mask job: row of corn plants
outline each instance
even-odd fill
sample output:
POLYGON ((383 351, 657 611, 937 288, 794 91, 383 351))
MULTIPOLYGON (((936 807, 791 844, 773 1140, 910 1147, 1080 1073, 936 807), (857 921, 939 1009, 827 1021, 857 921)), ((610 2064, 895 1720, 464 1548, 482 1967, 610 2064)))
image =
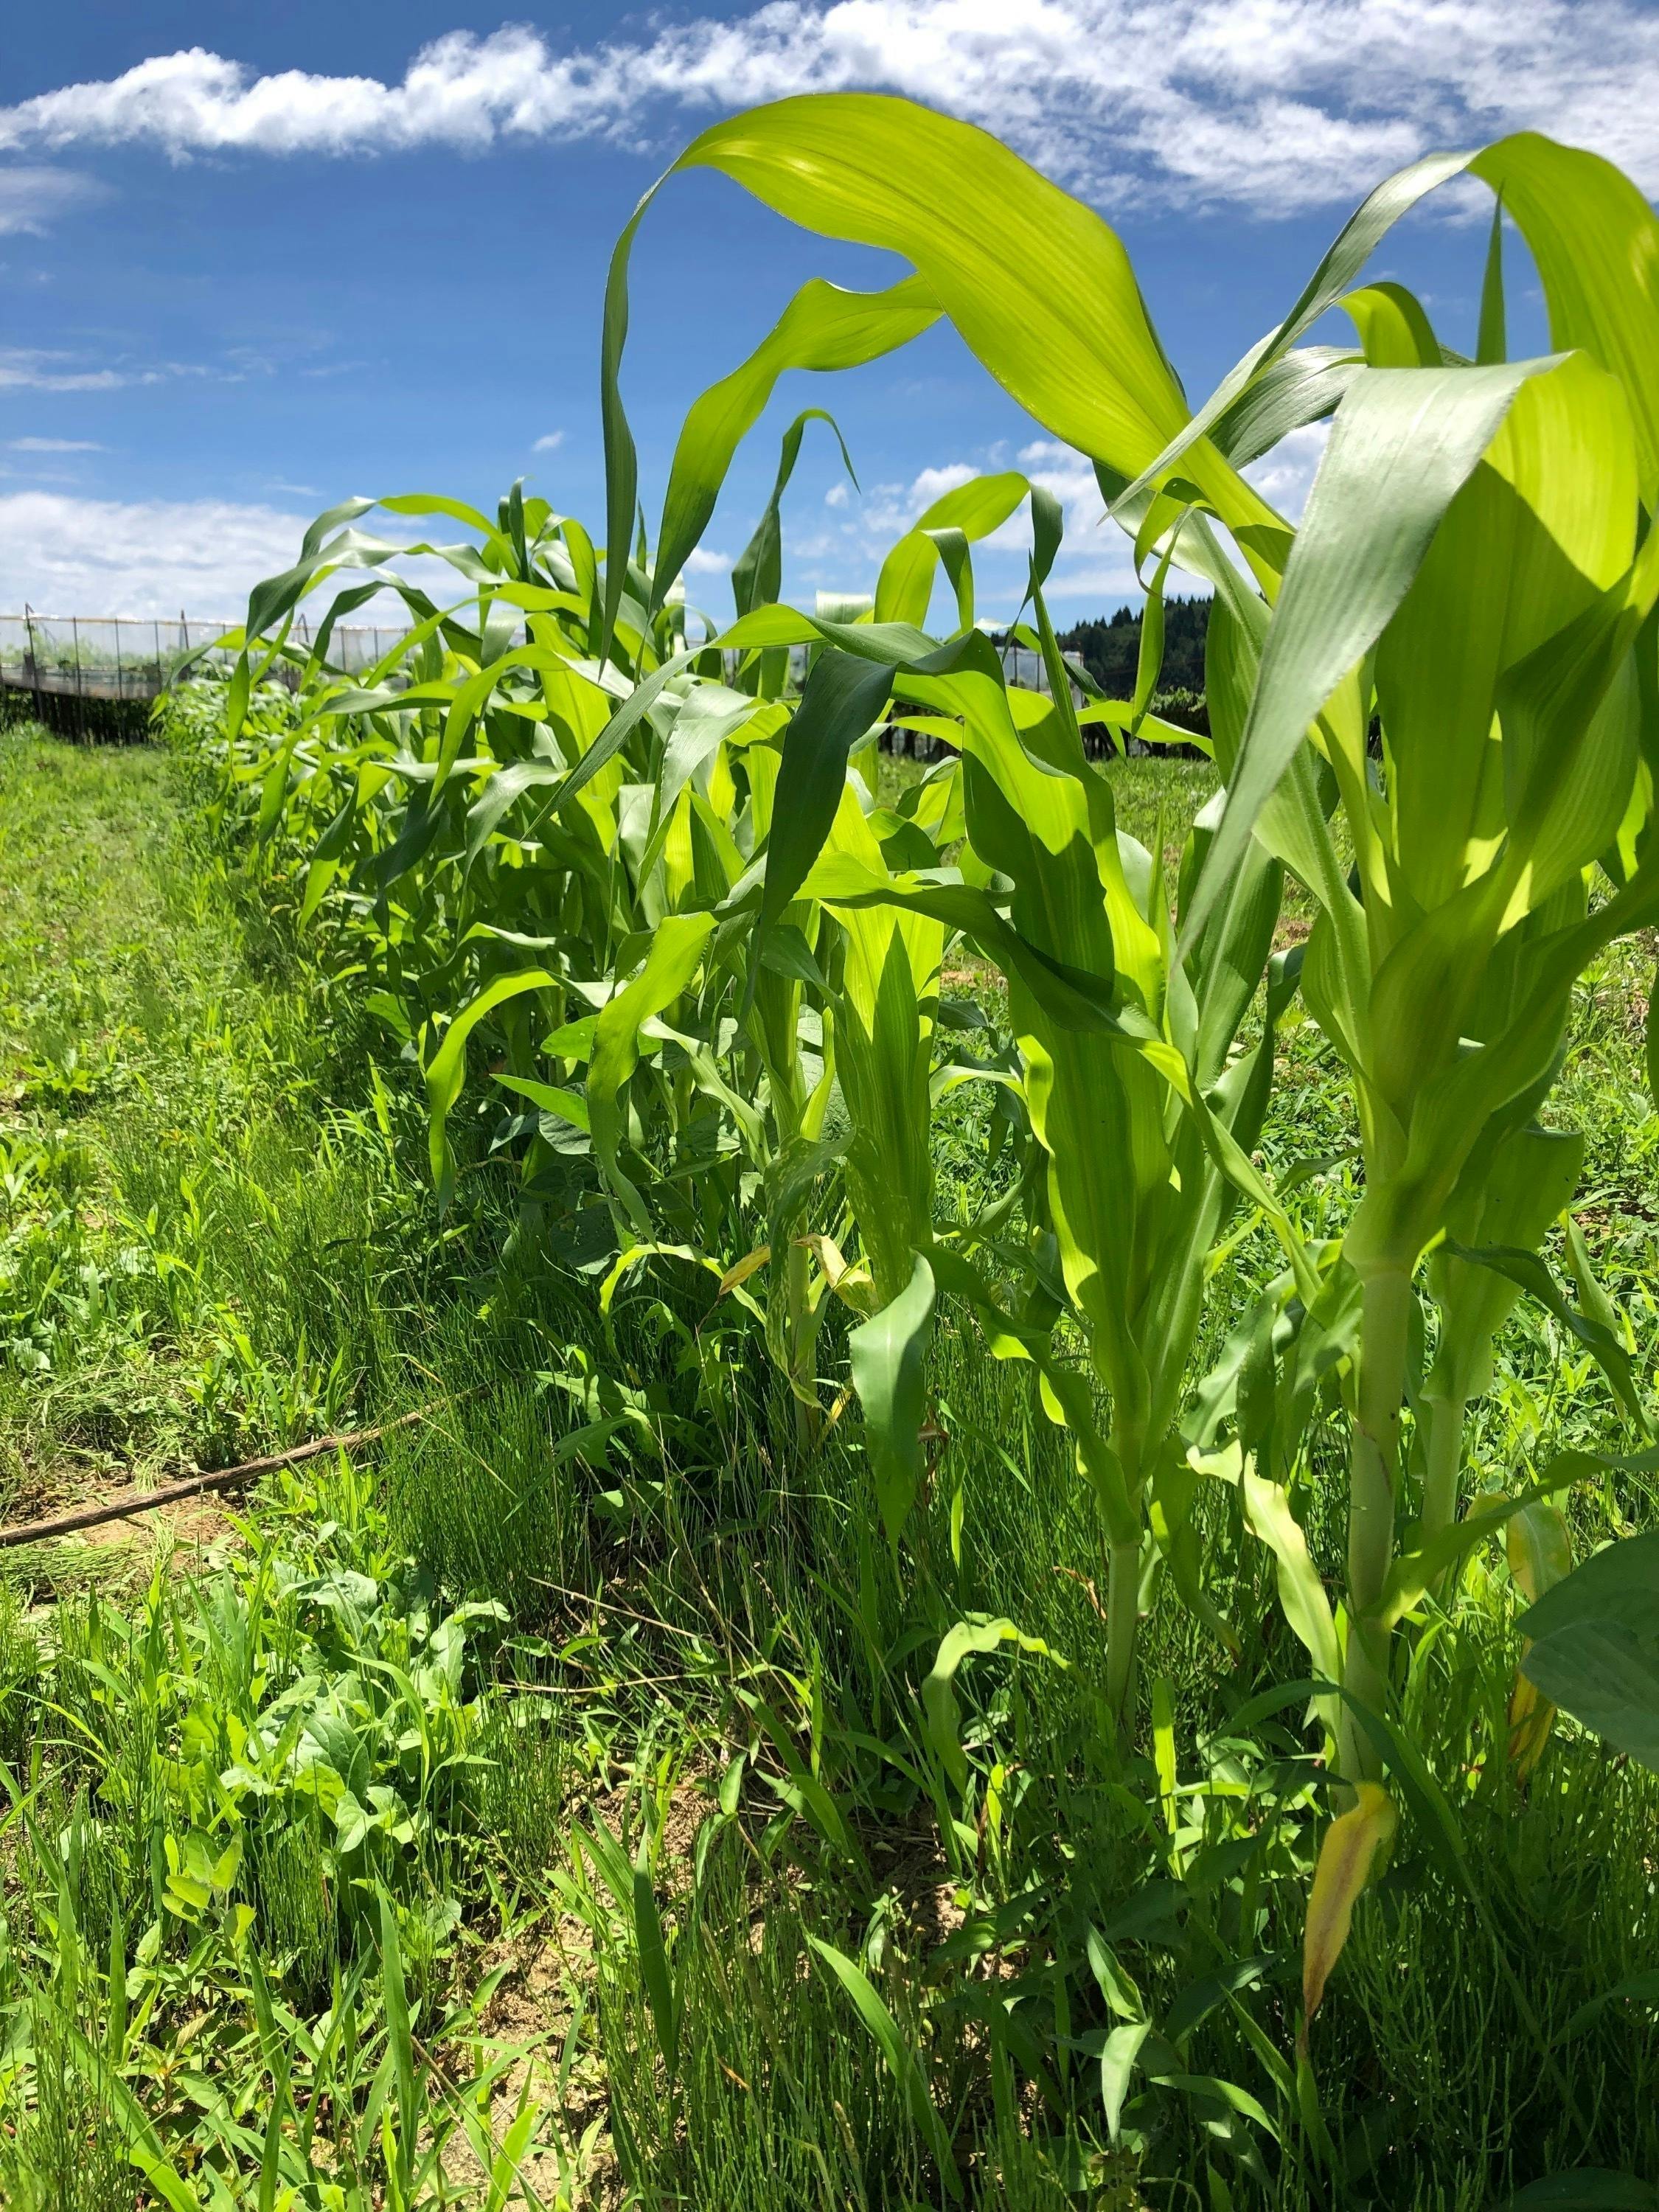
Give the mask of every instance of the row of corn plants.
POLYGON ((1542 1120, 1567 1047, 1575 985, 1610 943, 1658 921, 1659 223, 1637 189, 1607 163, 1529 134, 1415 165, 1377 187, 1344 228, 1292 307, 1194 412, 1157 336, 1126 252, 1109 226, 980 131, 897 100, 834 94, 763 107, 705 131, 641 204, 614 254, 604 318, 606 542, 515 488, 495 517, 434 496, 379 501, 390 518, 459 525, 454 544, 368 535, 368 501, 321 516, 292 569, 254 592, 222 741, 226 799, 293 871, 301 921, 325 917, 425 1083, 439 1200, 486 1145, 518 1174, 522 1238, 592 1273, 602 1304, 637 1266, 697 1268, 751 1327, 786 1383, 807 1454, 846 1401, 822 1325, 834 1301, 849 1310, 846 1374, 862 1408, 875 1520, 896 1560, 926 1473, 927 1340, 942 1299, 971 1316, 994 1357, 1025 1361, 1097 1507, 1108 1561, 1103 1680, 1115 1725, 1133 1735, 1137 1626, 1155 1573, 1229 1646, 1194 1526, 1206 1485, 1230 1485, 1266 1545, 1348 1802, 1310 1945, 1323 1965, 1391 1811, 1403 1635, 1449 1595, 1474 1545, 1505 1528, 1533 1596, 1565 1569, 1559 1497, 1598 1464, 1580 1453, 1470 1503, 1469 1428, 1498 1327, 1523 1294, 1541 1300, 1604 1365, 1633 1425, 1647 1426, 1621 1337, 1569 1222, 1570 1301, 1540 1251, 1576 1190, 1582 1139, 1542 1120), (782 600, 781 507, 813 410, 793 422, 724 623, 690 605, 683 577, 738 449, 787 368, 843 369, 897 349, 942 319, 1044 428, 1088 455, 1149 593, 1133 696, 1079 695, 1044 600, 1062 532, 1053 499, 1015 473, 983 476, 945 495, 890 550, 866 600, 795 608, 782 600), (873 294, 807 283, 756 352, 690 410, 652 542, 623 394, 630 246, 657 193, 693 167, 714 168, 804 229, 897 252, 912 273, 873 294), (1173 565, 1213 590, 1206 673, 1218 790, 1173 866, 1122 832, 1085 732, 1155 738, 1162 592, 1173 565), (1279 1020, 1297 993, 1346 1071, 1363 1193, 1340 1237, 1310 1239, 1258 1162, 1279 1020), (1496 198, 1474 358, 1442 343, 1419 300, 1364 268, 1399 218, 1458 179, 1496 198), (988 1085, 1006 1171, 975 1218, 939 1218, 932 1162, 939 1101, 964 1082, 988 1085), (1017 633, 1042 656, 1046 689, 1014 685, 976 617, 974 547, 1024 507, 1031 559, 1017 633), (1346 1574, 1334 1602, 1310 1561, 1297 1505, 1310 1413, 1328 1403, 1347 1424, 1346 1574), (1290 430, 1330 427, 1307 509, 1292 526, 1243 473, 1290 430), (348 678, 329 659, 333 625, 376 592, 401 596, 410 628, 377 668, 348 678), (1553 350, 1510 358, 1503 246, 1511 228, 1531 252, 1553 350), (1218 1257, 1263 1227, 1279 1258, 1243 1313, 1212 1314, 1218 1257), (876 748, 891 728, 923 732, 945 756, 896 802, 883 799, 876 748), (498 1103, 494 1128, 457 1152, 470 1063, 498 1103), (1306 944, 1275 951, 1287 876, 1314 907, 1306 944), (447 562, 459 590, 443 604, 408 582, 411 551, 447 562), (1206 1318, 1231 1328, 1219 1365, 1194 1372, 1206 1318), (332 603, 303 649, 289 625, 325 584, 332 603), (994 987, 953 998, 940 979, 968 959, 994 987))

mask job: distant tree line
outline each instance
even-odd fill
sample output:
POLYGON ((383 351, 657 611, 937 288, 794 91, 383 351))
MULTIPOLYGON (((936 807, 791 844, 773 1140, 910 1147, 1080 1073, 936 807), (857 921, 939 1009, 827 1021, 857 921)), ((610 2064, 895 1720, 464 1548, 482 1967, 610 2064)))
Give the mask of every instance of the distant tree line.
MULTIPOLYGON (((1141 612, 1121 606, 1112 616, 1080 623, 1059 637, 1062 649, 1077 653, 1092 677, 1109 697, 1127 697, 1133 691, 1141 632, 1141 612)), ((1159 692, 1202 694, 1205 687, 1204 655, 1210 602, 1207 597, 1165 599, 1165 648, 1158 686, 1159 692)))

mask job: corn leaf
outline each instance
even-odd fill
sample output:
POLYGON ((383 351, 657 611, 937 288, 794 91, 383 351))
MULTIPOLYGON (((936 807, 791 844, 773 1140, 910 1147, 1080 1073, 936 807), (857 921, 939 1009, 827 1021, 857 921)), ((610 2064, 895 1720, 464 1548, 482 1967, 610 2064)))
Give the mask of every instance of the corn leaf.
POLYGON ((529 990, 556 987, 557 979, 544 969, 534 969, 497 978, 457 1013, 425 1071, 428 1103, 428 1145, 432 1171, 441 1205, 447 1205, 453 1185, 453 1159, 447 1141, 447 1117, 459 1097, 465 1078, 465 1046, 475 1025, 497 1006, 529 990))
POLYGON ((1446 509, 1481 458, 1524 379, 1557 365, 1547 360, 1479 369, 1371 370, 1355 377, 1338 410, 1262 649, 1260 674, 1220 824, 1182 929, 1188 944, 1230 884, 1250 832, 1315 719, 1344 678, 1376 641, 1408 590, 1446 509))
POLYGON ((910 341, 938 319, 939 309, 918 279, 909 277, 884 290, 866 295, 813 278, 797 293, 774 328, 745 362, 698 398, 685 418, 675 450, 658 538, 650 609, 653 614, 703 535, 737 447, 763 411, 780 375, 788 370, 830 371, 866 363, 910 341))
POLYGON ((848 1343, 852 1376, 864 1413, 870 1465, 878 1509, 890 1544, 895 1551, 921 1481, 922 1459, 920 1433, 924 1409, 923 1356, 931 1333, 935 1298, 934 1277, 924 1255, 916 1254, 909 1285, 885 1307, 851 1333, 848 1343))
POLYGON ((1397 1812, 1388 1793, 1377 1784, 1362 1781, 1356 1785, 1356 1802, 1333 1822, 1322 1842, 1304 1929, 1303 1982, 1304 2035, 1320 2004, 1330 1974, 1346 1942, 1355 1904, 1370 1877, 1376 1856, 1390 1841, 1397 1824, 1397 1812))
POLYGON ((637 1225, 648 1231, 648 1219, 641 1194, 623 1171, 618 1156, 626 1127, 620 1094, 638 1063, 640 1030, 647 1020, 662 1013, 689 987, 714 927, 713 915, 695 914, 664 917, 641 973, 608 1000, 599 1012, 586 1085, 586 1102, 594 1148, 606 1177, 637 1225))

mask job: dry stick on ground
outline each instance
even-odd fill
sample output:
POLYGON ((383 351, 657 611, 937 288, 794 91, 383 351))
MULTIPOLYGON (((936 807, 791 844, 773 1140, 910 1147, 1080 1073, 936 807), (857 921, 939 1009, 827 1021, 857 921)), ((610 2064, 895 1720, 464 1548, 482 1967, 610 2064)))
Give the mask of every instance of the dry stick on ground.
POLYGON ((351 1449, 422 1420, 449 1401, 441 1401, 416 1409, 386 1423, 352 1431, 331 1435, 231 1468, 191 1475, 143 1492, 129 1492, 125 1497, 0 1529, 0 1549, 51 1539, 123 1518, 132 1517, 201 1494, 234 1489, 259 1475, 339 1449, 351 1449))

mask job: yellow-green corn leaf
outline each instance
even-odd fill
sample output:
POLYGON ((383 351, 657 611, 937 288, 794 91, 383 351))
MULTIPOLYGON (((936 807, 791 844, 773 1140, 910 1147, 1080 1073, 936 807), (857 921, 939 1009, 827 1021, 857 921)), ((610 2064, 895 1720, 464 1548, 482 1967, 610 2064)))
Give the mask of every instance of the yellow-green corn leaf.
MULTIPOLYGON (((1521 386, 1488 449, 1450 504, 1376 654, 1376 688, 1389 745, 1393 877, 1419 908, 1439 906, 1488 866, 1507 825, 1513 847, 1522 797, 1532 767, 1506 731, 1502 753, 1491 742, 1502 678, 1585 611, 1626 572, 1633 554, 1637 509, 1636 453, 1627 407, 1619 382, 1581 354, 1521 386)), ((1526 903, 1535 904, 1609 842, 1622 815, 1637 757, 1633 720, 1623 715, 1595 724, 1603 742, 1586 746, 1576 774, 1553 776, 1553 801, 1534 836, 1525 887, 1526 903)))
MULTIPOLYGON (((578 670, 567 665, 541 671, 541 690, 549 711, 549 726, 559 747, 562 761, 533 757, 500 767, 489 775, 469 811, 465 864, 468 871, 526 793, 562 788, 570 770, 580 763, 605 728, 614 708, 608 692, 578 670)), ((622 767, 613 760, 598 766, 576 796, 602 809, 595 822, 609 844, 610 809, 622 781, 622 767)))
MULTIPOLYGON (((879 1304, 885 1304, 910 1281, 914 1252, 931 1242, 933 1163, 930 1091, 933 1027, 944 947, 944 927, 932 916, 884 902, 840 909, 838 920, 847 941, 836 1013, 836 1065, 852 1127, 843 1164, 848 1188, 879 1304)), ((830 854, 844 856, 873 879, 887 877, 886 862, 848 780, 827 842, 830 854)))
POLYGON ((925 1405, 923 1362, 934 1312, 935 1283, 926 1256, 917 1253, 907 1286, 848 1336, 848 1352, 852 1377, 864 1414, 871 1474, 884 1528, 895 1552, 921 1483, 923 1462, 920 1432, 925 1405))
POLYGON ((792 369, 830 371, 862 364, 903 345, 937 321, 940 309, 918 279, 910 276, 882 291, 861 294, 814 278, 799 290, 768 336, 743 364, 699 397, 686 416, 675 450, 659 535, 652 586, 652 611, 659 605, 708 525, 737 446, 761 415, 781 374, 792 369))
MULTIPOLYGON (((867 94, 827 94, 787 99, 714 125, 690 146, 671 169, 715 167, 776 211, 811 231, 897 252, 993 376, 1050 432, 1125 477, 1142 471, 1188 422, 1189 409, 1149 319, 1127 252, 1108 224, 981 129, 898 98, 867 94)), ((601 366, 609 535, 620 547, 632 526, 637 489, 637 457, 620 395, 620 369, 628 324, 627 270, 633 238, 653 194, 647 195, 617 245, 607 287, 601 366)), ((1273 512, 1202 437, 1184 453, 1183 471, 1235 527, 1276 524, 1273 512)), ((622 598, 620 563, 606 572, 610 619, 622 598)))
POLYGON ((1390 1842, 1397 1823, 1397 1812, 1387 1792, 1376 1783, 1363 1781, 1355 1785, 1355 1803, 1332 1823, 1321 1844, 1304 1929, 1303 1988, 1304 2036, 1322 1998, 1328 1978, 1347 1940, 1355 1904, 1370 1876, 1376 1856, 1390 1842))
MULTIPOLYGON (((1182 1282, 1178 1253, 1197 1191, 1176 1171, 1176 1137, 1187 1127, 1167 1073, 1152 1054, 1127 1051, 1107 1033, 1075 1030, 1054 1022, 1017 970, 1010 975, 1010 1009, 1023 1060, 1026 1103, 1048 1161, 1048 1194, 1066 1286, 1085 1322, 1097 1370, 1114 1393, 1114 1434, 1133 1489, 1139 1489, 1170 1411, 1160 1401, 1165 1344, 1185 1343, 1185 1328, 1173 1314, 1152 1328, 1152 1310, 1182 1282)), ((1142 903, 1153 894, 1149 860, 1117 834, 1109 784, 1079 762, 1079 774, 1043 765, 978 693, 977 678, 955 678, 949 689, 967 711, 963 778, 969 836, 978 858, 1013 883, 1009 922, 1036 950, 1113 985, 1127 1007, 1158 1031, 1165 1016, 1165 940, 1142 903), (1142 875, 1132 888, 1126 859, 1142 875)), ((1187 1164, 1193 1178, 1202 1171, 1196 1144, 1187 1164)), ((1165 1047, 1188 1090, 1181 1054, 1165 1047)))
MULTIPOLYGON (((1320 346, 1294 349, 1266 363, 1216 423, 1211 434, 1235 466, 1242 468, 1268 453, 1291 432, 1326 418, 1338 404, 1356 369, 1364 365, 1364 356, 1352 348, 1320 346)), ((1132 517, 1132 506, 1120 500, 1114 507, 1127 524, 1132 517)))
POLYGON ((966 1788, 970 1772, 960 1739, 960 1713, 955 1692, 956 1677, 968 1657, 987 1656, 1011 1644, 1024 1653, 1044 1658, 1063 1670, 1069 1662, 1041 1639, 1029 1636, 1006 1618, 958 1621, 943 1637, 933 1665, 922 1686, 921 1698, 931 1740, 942 1764, 958 1788, 966 1788))
POLYGON ((428 1099, 428 1139, 430 1162, 441 1205, 447 1204, 453 1185, 453 1160, 447 1141, 447 1119, 460 1094, 465 1079, 465 1046, 476 1024, 501 1003, 532 989, 557 987, 557 978, 539 967, 497 978, 455 1014, 425 1072, 428 1099))
POLYGON ((1154 480, 1167 474, 1197 441, 1233 419, 1249 391, 1274 371, 1303 335, 1346 292, 1387 231, 1428 193, 1468 167, 1468 155, 1432 154, 1378 184, 1346 222, 1281 324, 1251 347, 1168 447, 1117 496, 1114 510, 1121 514, 1133 504, 1154 480))
POLYGON ((1377 368, 1437 368, 1443 365, 1442 351, 1422 305, 1407 289, 1394 282, 1382 282, 1346 295, 1340 304, 1356 326, 1368 365, 1377 368))
POLYGON ((1285 1488, 1243 1468, 1236 1449, 1198 1463, 1203 1471, 1239 1482, 1247 1527, 1274 1553, 1278 1590, 1285 1619, 1309 1654, 1319 1675, 1334 1682, 1340 1678, 1341 1659, 1336 1626, 1324 1587, 1309 1553, 1305 1535, 1292 1510, 1285 1488))
MULTIPOLYGON (((902 254, 996 379, 1059 437, 1126 471, 1147 460, 1187 418, 1186 402, 1151 325, 1127 252, 1109 227, 982 130, 896 97, 851 94, 807 95, 761 107, 714 126, 688 149, 679 165, 714 167, 802 228, 902 254)), ((1188 473, 1202 483, 1204 465, 1189 461, 1188 473)))
MULTIPOLYGON (((1549 316, 1552 343, 1560 351, 1581 347, 1623 384, 1636 422, 1643 502, 1651 511, 1659 495, 1659 217, 1632 181, 1601 157, 1525 131, 1497 142, 1479 154, 1430 155, 1380 183, 1346 224, 1282 323, 1250 349, 1163 452, 1118 495, 1117 511, 1131 507, 1149 485, 1182 462, 1189 445, 1210 432, 1231 453, 1226 427, 1245 412, 1253 388, 1272 378, 1297 342, 1347 290, 1387 232, 1430 191, 1469 170, 1492 187, 1523 234, 1534 258, 1549 316)), ((1486 366, 1503 361, 1501 278, 1494 284, 1489 257, 1479 359, 1486 366)))
POLYGON ((1371 1616, 1385 1629, 1392 1629, 1484 1539, 1504 1528, 1518 1515, 1576 1484, 1605 1471, 1606 1459, 1588 1453, 1567 1452, 1553 1462, 1545 1479, 1514 1497, 1490 1493, 1472 1505, 1463 1519, 1395 1559, 1371 1616))
MULTIPOLYGON (((822 409, 807 409, 799 413, 783 434, 772 491, 746 546, 732 566, 731 580, 736 609, 740 616, 779 599, 782 588, 781 501, 793 472, 806 425, 811 420, 822 420, 834 430, 849 478, 857 483, 852 460, 833 417, 822 409)), ((769 699, 778 699, 788 686, 789 657, 786 651, 774 648, 745 663, 738 677, 739 687, 769 699)))
POLYGON ((1560 350, 1581 347, 1623 385, 1635 426, 1642 500, 1651 511, 1659 493, 1659 217, 1638 187, 1614 166, 1592 152, 1563 146, 1537 133, 1522 132, 1498 142, 1474 157, 1469 167, 1492 189, 1524 236, 1536 264, 1549 317, 1552 344, 1560 350))
MULTIPOLYGON (((1601 946, 1659 918, 1659 867, 1650 866, 1580 921, 1541 936, 1528 953, 1512 1008, 1502 1027, 1477 1051, 1462 1051, 1425 1086, 1413 1114, 1403 1161, 1397 1170, 1370 1182, 1345 1241, 1356 1266, 1379 1253, 1416 1256, 1437 1232, 1463 1168, 1490 1117, 1547 1079, 1560 1043, 1574 983, 1601 946)), ((1612 1373, 1624 1358, 1623 1346, 1594 1346, 1612 1373)))
POLYGON ((1162 1808, 1168 1832, 1173 1839, 1178 1829, 1177 1765, 1174 1729, 1173 1702, 1168 1677, 1160 1674, 1152 1685, 1152 1712, 1154 1759, 1162 1808))
POLYGON ((926 624, 937 566, 945 567, 957 596, 958 629, 971 629, 975 616, 971 562, 967 546, 1001 526, 1030 494, 1030 482, 1017 471, 975 477, 945 492, 929 507, 887 555, 878 578, 874 610, 876 620, 926 624))
POLYGON ((1571 1537, 1561 1508, 1547 1499, 1534 1500, 1510 1520, 1506 1534, 1506 1553, 1511 1574, 1528 1605, 1535 1604, 1547 1590, 1566 1577, 1572 1566, 1571 1537))
MULTIPOLYGON (((1572 1568, 1571 1539, 1565 1515, 1552 1500, 1534 1500, 1510 1520, 1506 1534, 1507 1559, 1513 1579, 1530 1606, 1565 1577, 1572 1568)), ((1522 1779, 1533 1771, 1541 1754, 1553 1723, 1555 1708, 1518 1666, 1509 1705, 1509 1758, 1522 1779)), ((1523 1662, 1530 1644, 1523 1643, 1522 1656, 1523 1662)))
POLYGON ((607 1181, 637 1226, 649 1226, 642 1198, 620 1166, 619 1153, 627 1129, 622 1092, 638 1063, 641 1025, 666 1010, 690 986, 715 924, 710 914, 667 915, 657 928, 643 969, 599 1009, 586 1092, 595 1152, 607 1181))
POLYGON ((796 896, 821 849, 845 795, 848 755, 884 710, 893 686, 891 666, 832 647, 819 655, 785 738, 767 854, 758 938, 796 896))
MULTIPOLYGON (((1447 1218, 1449 1234, 1461 1245, 1534 1248, 1574 1194, 1582 1168, 1585 1140, 1578 1133, 1551 1132, 1529 1125, 1504 1139, 1454 1200, 1447 1218)), ((1521 1295, 1521 1285, 1492 1269, 1474 1265, 1449 1253, 1437 1251, 1429 1261, 1429 1282, 1441 1314, 1441 1336, 1425 1386, 1425 1395, 1463 1405, 1489 1387, 1491 1341, 1521 1295)))
POLYGON ((1447 508, 1482 458, 1523 380, 1556 365, 1550 361, 1479 368, 1368 370, 1354 377, 1339 409, 1263 643, 1260 672, 1220 826, 1184 926, 1189 941, 1231 880, 1254 824, 1316 718, 1379 636, 1407 594, 1447 508))

